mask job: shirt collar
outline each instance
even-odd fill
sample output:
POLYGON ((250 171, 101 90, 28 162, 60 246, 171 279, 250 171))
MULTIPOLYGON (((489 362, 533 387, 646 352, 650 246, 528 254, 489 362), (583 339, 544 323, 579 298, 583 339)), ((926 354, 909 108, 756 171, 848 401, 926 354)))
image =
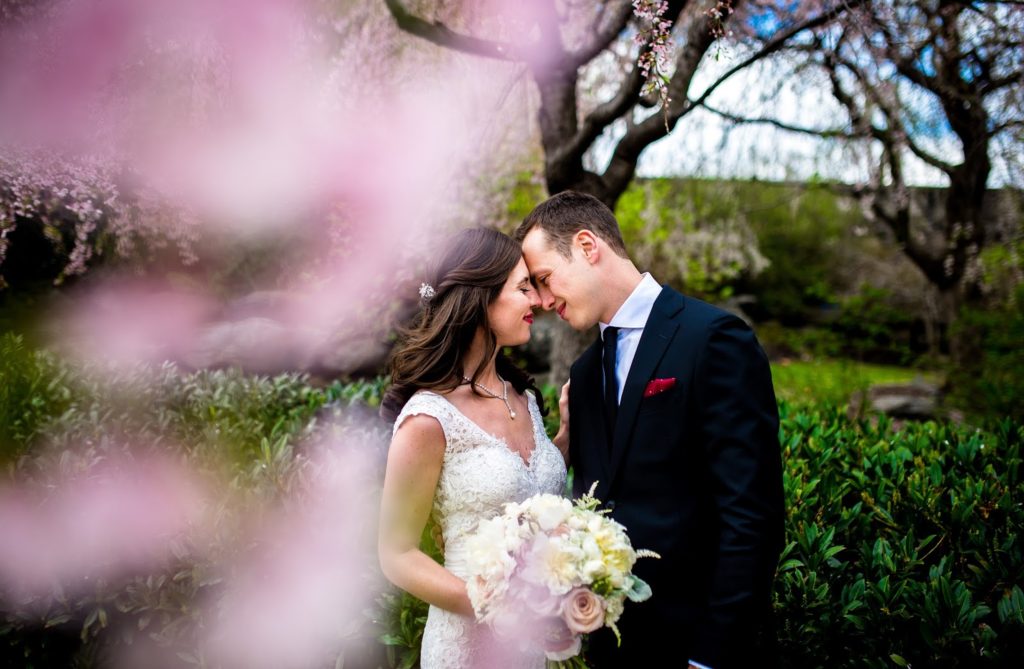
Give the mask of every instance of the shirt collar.
POLYGON ((641 329, 645 326, 657 298, 663 289, 649 273, 644 273, 640 282, 612 318, 610 323, 599 323, 601 334, 610 325, 623 329, 641 329))

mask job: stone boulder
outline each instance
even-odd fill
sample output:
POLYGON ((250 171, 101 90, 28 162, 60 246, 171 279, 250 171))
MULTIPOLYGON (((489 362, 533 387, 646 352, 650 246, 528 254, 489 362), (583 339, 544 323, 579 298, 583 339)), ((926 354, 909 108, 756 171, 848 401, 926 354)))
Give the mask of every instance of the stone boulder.
POLYGON ((865 413, 881 413, 894 418, 916 420, 931 420, 940 416, 941 389, 937 386, 919 379, 908 384, 880 384, 872 386, 864 393, 858 393, 851 401, 850 406, 851 414, 858 415, 865 413))

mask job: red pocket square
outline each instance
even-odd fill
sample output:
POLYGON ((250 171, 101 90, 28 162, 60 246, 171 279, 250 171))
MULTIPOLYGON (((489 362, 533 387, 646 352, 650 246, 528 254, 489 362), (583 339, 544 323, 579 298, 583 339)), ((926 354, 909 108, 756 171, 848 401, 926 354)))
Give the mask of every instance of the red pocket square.
POLYGON ((676 378, 672 378, 652 379, 647 385, 643 395, 645 398, 650 397, 668 390, 675 386, 676 382, 676 378))

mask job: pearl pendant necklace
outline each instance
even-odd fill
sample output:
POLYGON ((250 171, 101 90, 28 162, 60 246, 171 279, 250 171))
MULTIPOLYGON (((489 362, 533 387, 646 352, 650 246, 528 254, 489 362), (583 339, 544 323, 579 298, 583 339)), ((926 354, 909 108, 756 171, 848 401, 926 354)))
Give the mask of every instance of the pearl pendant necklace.
POLYGON ((509 417, 511 420, 515 420, 517 414, 512 408, 508 400, 507 382, 499 377, 502 383, 503 392, 500 396, 481 384, 473 381, 469 378, 463 375, 463 379, 467 382, 485 392, 489 397, 502 400, 504 403, 509 413, 509 417))

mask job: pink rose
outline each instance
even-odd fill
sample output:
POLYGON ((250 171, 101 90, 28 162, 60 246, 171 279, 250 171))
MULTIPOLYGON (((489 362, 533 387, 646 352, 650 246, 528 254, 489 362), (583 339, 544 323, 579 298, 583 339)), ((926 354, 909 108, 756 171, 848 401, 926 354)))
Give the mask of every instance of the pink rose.
POLYGON ((603 600, 589 589, 582 587, 577 587, 568 594, 562 605, 562 617, 569 629, 575 634, 583 634, 593 632, 602 626, 605 613, 605 604, 603 600))
POLYGON ((547 660, 559 662, 564 661, 576 656, 581 652, 581 636, 572 632, 566 625, 564 620, 560 618, 547 618, 539 621, 542 631, 543 646, 547 660))

